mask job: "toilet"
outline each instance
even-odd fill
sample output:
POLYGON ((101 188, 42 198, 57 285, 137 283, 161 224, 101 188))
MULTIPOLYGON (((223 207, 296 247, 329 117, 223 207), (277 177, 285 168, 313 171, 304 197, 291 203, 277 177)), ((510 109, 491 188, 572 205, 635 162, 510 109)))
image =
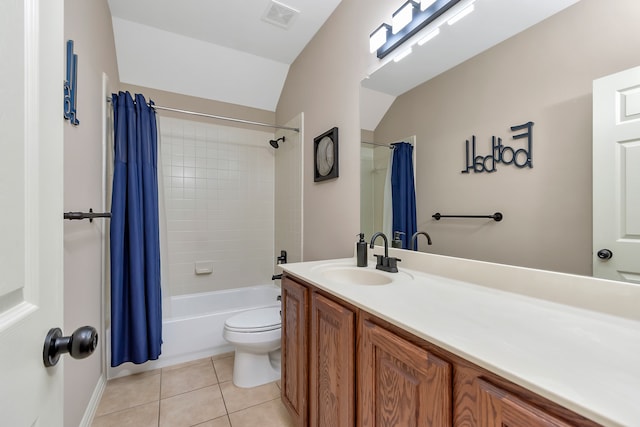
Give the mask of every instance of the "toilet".
POLYGON ((233 382, 237 387, 249 388, 272 382, 280 378, 281 317, 279 305, 274 307, 263 308, 245 311, 230 317, 225 322, 223 333, 223 337, 235 347, 235 356, 233 372, 233 382))

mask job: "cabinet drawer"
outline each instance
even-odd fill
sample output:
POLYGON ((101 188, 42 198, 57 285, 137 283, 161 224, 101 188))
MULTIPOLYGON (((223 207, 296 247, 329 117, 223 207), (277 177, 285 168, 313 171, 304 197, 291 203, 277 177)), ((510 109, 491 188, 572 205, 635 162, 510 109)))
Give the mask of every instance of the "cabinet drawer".
POLYGON ((527 403, 515 396, 481 378, 477 378, 480 391, 479 400, 479 418, 481 427, 517 427, 521 426, 534 427, 568 427, 573 426, 527 403))

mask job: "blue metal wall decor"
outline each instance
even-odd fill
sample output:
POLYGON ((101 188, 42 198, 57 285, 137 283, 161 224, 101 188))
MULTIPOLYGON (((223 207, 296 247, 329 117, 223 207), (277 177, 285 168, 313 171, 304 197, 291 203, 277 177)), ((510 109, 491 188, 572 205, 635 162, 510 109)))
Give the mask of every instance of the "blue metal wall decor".
POLYGON ((534 123, 530 121, 523 124, 510 127, 511 131, 525 131, 511 137, 515 140, 522 139, 526 139, 526 148, 522 148, 516 149, 510 146, 503 145, 501 137, 492 136, 491 143, 491 154, 484 156, 480 155, 476 155, 476 137, 472 134, 471 145, 468 139, 465 143, 465 168, 460 172, 465 173, 472 171, 475 173, 486 172, 496 172, 496 166, 499 162, 505 165, 514 165, 519 168, 532 168, 532 128, 534 123))
POLYGON ((77 54, 73 54, 74 40, 67 40, 67 50, 66 79, 64 83, 64 118, 70 121, 71 124, 76 126, 80 124, 77 118, 76 108, 77 72, 78 61, 77 54))

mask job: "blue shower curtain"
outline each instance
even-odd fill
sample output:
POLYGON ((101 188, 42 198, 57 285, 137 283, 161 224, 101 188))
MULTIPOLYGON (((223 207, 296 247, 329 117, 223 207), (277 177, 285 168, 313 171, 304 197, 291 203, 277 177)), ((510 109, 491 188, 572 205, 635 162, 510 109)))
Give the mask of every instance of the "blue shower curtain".
POLYGON ((392 144, 394 148, 392 156, 391 177, 392 203, 392 214, 393 232, 399 231, 404 233, 401 237, 403 244, 403 248, 408 249, 408 244, 413 234, 417 231, 415 190, 413 166, 413 147, 410 143, 402 142, 392 144))
POLYGON ((157 359, 161 352, 162 330, 158 201, 157 156, 157 134, 155 112, 146 102, 144 96, 137 94, 134 101, 129 93, 112 94, 115 133, 114 150, 114 168, 110 234, 111 262, 111 366, 117 366, 125 362, 141 363, 157 359))

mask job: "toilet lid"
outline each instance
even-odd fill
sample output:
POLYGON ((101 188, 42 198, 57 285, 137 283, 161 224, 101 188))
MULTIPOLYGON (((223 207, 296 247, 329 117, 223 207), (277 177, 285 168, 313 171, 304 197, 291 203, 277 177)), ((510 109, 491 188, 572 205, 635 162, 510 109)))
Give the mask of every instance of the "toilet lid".
POLYGON ((225 321, 225 325, 228 329, 241 332, 257 332, 274 330, 281 327, 281 317, 280 312, 281 308, 278 306, 273 307, 250 310, 237 314, 229 318, 225 321))

